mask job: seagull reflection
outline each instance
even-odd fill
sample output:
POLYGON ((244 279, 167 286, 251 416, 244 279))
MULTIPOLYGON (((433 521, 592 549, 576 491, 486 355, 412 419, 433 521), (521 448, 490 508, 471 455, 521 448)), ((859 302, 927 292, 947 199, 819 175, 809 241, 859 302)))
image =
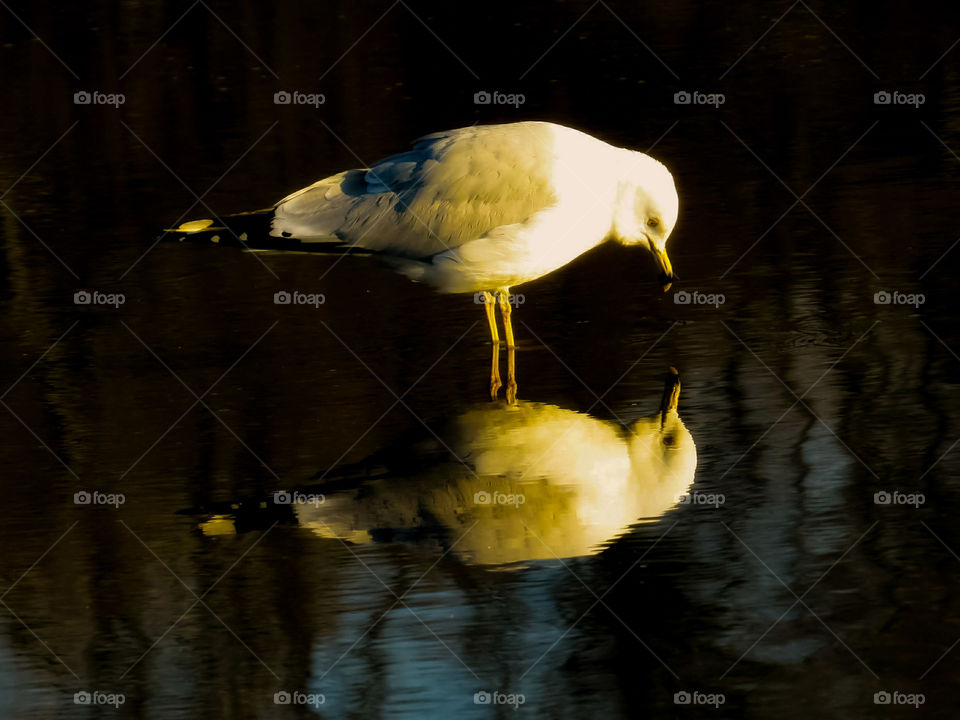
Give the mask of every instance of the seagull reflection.
POLYGON ((366 477, 352 483, 340 473, 329 476, 332 489, 347 481, 349 489, 326 492, 324 503, 294 503, 297 522, 323 536, 358 543, 435 538, 468 564, 495 565, 543 559, 576 557, 596 554, 635 523, 655 520, 674 507, 693 482, 697 459, 694 441, 677 413, 681 382, 673 367, 666 380, 660 408, 653 416, 639 419, 628 428, 550 404, 523 402, 510 406, 488 404, 465 412, 453 422, 453 430, 442 443, 416 449, 416 458, 366 463, 366 477))

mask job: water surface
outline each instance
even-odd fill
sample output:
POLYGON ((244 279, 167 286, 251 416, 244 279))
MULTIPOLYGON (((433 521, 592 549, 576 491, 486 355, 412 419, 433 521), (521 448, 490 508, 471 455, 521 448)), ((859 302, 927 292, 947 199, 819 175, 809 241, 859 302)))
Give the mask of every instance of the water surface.
MULTIPOLYGON (((924 4, 844 7, 754 1, 737 7, 576 3, 355 5, 16 3, 0 10, 0 75, 7 104, 0 122, 0 357, 4 371, 0 414, 3 504, 0 526, 0 713, 5 717, 512 717, 513 707, 475 705, 478 691, 524 698, 519 711, 537 717, 681 717, 695 714, 766 718, 913 716, 913 706, 875 706, 875 692, 923 694, 922 714, 955 713, 960 627, 958 508, 958 333, 956 297, 960 117, 955 12, 924 4), (586 442, 592 431, 615 443, 621 428, 658 412, 666 368, 681 372, 679 415, 697 451, 691 491, 723 500, 656 507, 589 547, 544 551, 503 512, 469 505, 477 457, 451 458, 458 419, 508 409, 486 401, 490 356, 483 313, 470 297, 441 297, 361 257, 256 256, 225 248, 153 243, 161 228, 206 214, 259 208, 324 175, 396 152, 418 135, 452 126, 539 118, 572 125, 617 144, 650 151, 673 170, 681 197, 681 219, 668 247, 680 281, 664 295, 644 251, 604 246, 550 276, 516 289, 526 300, 515 314, 520 401, 576 424, 571 440, 546 456, 590 489, 575 461, 603 456, 622 472, 624 456, 586 442), (321 532, 296 508, 273 505, 275 491, 355 498, 359 508, 337 532, 321 532), (457 512, 507 523, 472 546, 457 512), (274 305, 279 289, 325 294, 319 308, 274 305), (74 704, 78 691, 124 695, 118 710, 74 704), (75 305, 74 292, 123 293, 119 308, 75 305), (94 90, 126 97, 119 107, 74 104, 74 92, 94 90), (274 104, 281 90, 325 94, 321 107, 274 104), (524 94, 521 107, 473 104, 482 90, 524 94), (920 107, 874 104, 878 91, 924 94, 920 107), (681 692, 723 695, 722 709, 677 705, 681 692), (674 104, 679 91, 724 94, 721 106, 674 104), (676 303, 675 290, 724 296, 720 307, 676 303), (81 491, 125 496, 121 507, 76 504, 81 491), (298 693, 323 705, 276 705, 277 692, 298 693), (912 305, 876 303, 878 292, 920 296, 912 305)), ((597 512, 610 493, 538 515, 555 532, 574 509, 597 512)), ((533 462, 520 452, 483 481, 533 462)), ((520 447, 509 434, 482 426, 501 448, 520 447)))

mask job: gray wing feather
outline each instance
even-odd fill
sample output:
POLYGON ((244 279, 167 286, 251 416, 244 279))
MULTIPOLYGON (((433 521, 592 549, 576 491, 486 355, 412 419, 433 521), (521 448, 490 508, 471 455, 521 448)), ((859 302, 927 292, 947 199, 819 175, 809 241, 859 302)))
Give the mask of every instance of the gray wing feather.
POLYGON ((349 170, 322 180, 283 199, 277 206, 271 234, 291 236, 306 242, 340 242, 351 246, 413 258, 424 258, 476 239, 499 227, 528 221, 532 216, 557 202, 551 180, 555 154, 548 125, 541 123, 518 123, 509 125, 481 126, 427 135, 414 142, 413 150, 386 158, 367 169, 349 170))

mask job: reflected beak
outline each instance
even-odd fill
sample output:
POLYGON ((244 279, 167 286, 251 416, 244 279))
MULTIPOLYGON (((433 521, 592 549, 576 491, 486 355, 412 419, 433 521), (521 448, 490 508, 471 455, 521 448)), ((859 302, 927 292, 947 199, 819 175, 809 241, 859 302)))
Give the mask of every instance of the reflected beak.
POLYGON ((681 385, 678 371, 673 367, 669 367, 665 380, 660 409, 661 417, 661 428, 663 427, 669 413, 677 411, 681 385))
POLYGON ((671 263, 665 251, 657 247, 651 241, 650 246, 650 250, 659 271, 658 279, 663 288, 664 292, 668 291, 674 279, 674 275, 671 263))
POLYGON ((661 402, 660 411, 664 413, 677 410, 679 401, 680 389, 680 379, 679 374, 676 368, 671 366, 666 374, 661 402))

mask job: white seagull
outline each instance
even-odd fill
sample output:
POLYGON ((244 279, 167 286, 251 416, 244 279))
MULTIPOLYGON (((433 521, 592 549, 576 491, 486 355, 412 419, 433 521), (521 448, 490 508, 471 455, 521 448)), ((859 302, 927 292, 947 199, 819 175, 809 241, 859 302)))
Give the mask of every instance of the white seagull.
MULTIPOLYGON (((324 504, 296 503, 293 508, 299 524, 324 537, 345 539, 358 544, 419 533, 444 542, 457 537, 455 554, 468 562, 485 565, 596 555, 635 523, 657 519, 681 503, 688 502, 697 464, 696 444, 678 414, 680 378, 672 367, 665 382, 660 409, 652 416, 639 419, 628 427, 550 404, 520 402, 511 413, 488 403, 472 408, 455 418, 441 440, 431 443, 430 463, 417 463, 415 474, 408 472, 409 446, 395 455, 389 450, 360 464, 361 480, 345 475, 343 485, 320 486, 326 497, 324 504)), ((337 470, 323 474, 328 483, 338 480, 337 470)), ((215 532, 224 524, 204 524, 215 532)), ((422 450, 413 453, 420 460, 422 450)))
POLYGON ((365 169, 352 169, 333 175, 291 194, 267 210, 187 223, 172 231, 182 239, 220 241, 223 230, 245 246, 335 252, 359 251, 378 255, 412 280, 427 283, 442 293, 474 293, 484 302, 493 343, 500 343, 494 307, 498 295, 508 349, 515 345, 510 316, 510 288, 553 272, 604 241, 613 240, 628 246, 639 245, 650 251, 660 271, 660 281, 668 288, 674 276, 665 246, 678 218, 678 197, 671 173, 660 162, 641 152, 615 147, 580 131, 549 122, 518 122, 506 124, 475 126, 426 135, 415 141, 410 151, 386 158, 365 169), (257 231, 272 240, 264 245, 257 231))

